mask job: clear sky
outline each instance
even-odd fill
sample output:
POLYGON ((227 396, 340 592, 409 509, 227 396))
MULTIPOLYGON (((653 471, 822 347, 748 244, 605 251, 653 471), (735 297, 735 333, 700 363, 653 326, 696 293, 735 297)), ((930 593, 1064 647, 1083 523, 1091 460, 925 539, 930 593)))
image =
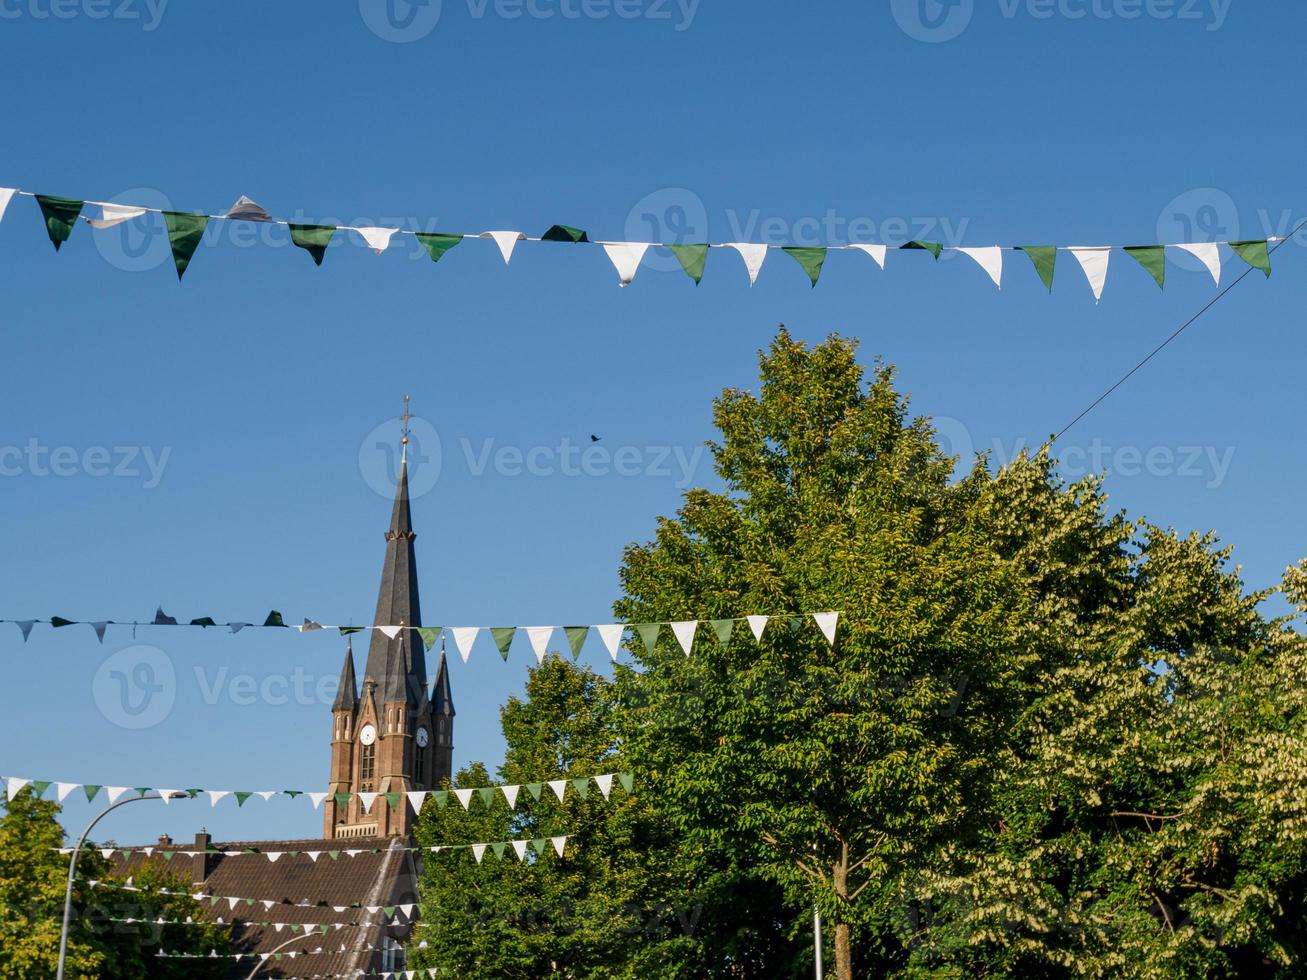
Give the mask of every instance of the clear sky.
MULTIPOLYGON (((389 509, 386 445, 407 392, 419 417, 414 509, 425 618, 432 624, 603 623, 610 615, 623 545, 647 537, 689 484, 715 484, 702 444, 712 436, 711 401, 726 386, 756 387, 756 356, 781 322, 810 342, 838 330, 896 365, 916 412, 936 418, 955 452, 992 448, 999 459, 1054 432, 1216 292, 1207 273, 1172 262, 1165 292, 1118 253, 1100 306, 1067 256, 1050 297, 1023 256, 1010 257, 1001 293, 969 259, 892 252, 885 272, 859 253, 833 253, 815 290, 792 260, 773 252, 752 290, 737 255, 714 251, 699 288, 655 253, 626 290, 599 249, 522 244, 507 268, 490 242, 466 242, 434 266, 403 241, 379 258, 355 241, 338 241, 320 269, 279 230, 213 228, 179 286, 154 220, 99 233, 82 224, 58 255, 45 238, 34 201, 17 198, 0 224, 0 319, 3 335, 0 617, 150 618, 157 604, 179 618, 258 619, 274 606, 290 620, 371 621, 389 509), (574 452, 602 436, 586 473, 574 452)), ((415 8, 400 0, 189 3, 136 0, 0 0, 0 78, 5 90, 0 187, 218 212, 245 193, 281 217, 469 232, 575 224, 595 237, 827 242, 930 239, 952 244, 1091 244, 1264 237, 1304 219, 1301 126, 1282 66, 1295 64, 1307 19, 1302 5, 1196 0, 920 0, 792 4, 715 0, 450 0, 415 8)), ((90 630, 2 627, 6 710, 0 714, 0 773, 95 783, 245 789, 324 787, 328 760, 328 703, 345 644, 336 634, 111 629, 101 647, 90 630), (132 682, 173 677, 140 730, 123 710, 115 671, 132 682)), ((1106 467, 1114 504, 1180 529, 1215 529, 1236 546, 1250 586, 1266 586, 1305 552, 1300 437, 1305 252, 1297 241, 1277 253, 1273 278, 1251 277, 1064 440, 1069 472, 1106 467)), ((304 800, 130 807, 102 828, 117 839, 189 838, 201 824, 225 840, 317 835, 321 819, 304 800)), ((457 763, 499 760, 498 706, 523 685, 530 654, 522 638, 505 666, 484 637, 470 664, 453 663, 457 763)), ((86 802, 68 806, 69 824, 88 818, 86 802)), ((593 638, 585 657, 602 668, 606 657, 593 638)))

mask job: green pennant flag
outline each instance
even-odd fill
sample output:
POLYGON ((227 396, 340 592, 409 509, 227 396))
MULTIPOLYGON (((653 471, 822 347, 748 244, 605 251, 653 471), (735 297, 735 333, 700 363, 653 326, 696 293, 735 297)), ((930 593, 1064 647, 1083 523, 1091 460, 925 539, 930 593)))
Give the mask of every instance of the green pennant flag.
POLYGON ((134 787, 134 789, 138 794, 138 795, 143 797, 147 794, 152 791, 153 787, 134 787))
POLYGON ((164 851, 162 853, 165 861, 171 861, 175 855, 175 851, 164 851))
POLYGON ((564 630, 569 643, 574 661, 578 659, 584 643, 588 635, 590 626, 565 626, 564 630))
POLYGON ((710 246, 706 244, 672 244, 666 246, 675 256, 683 269, 697 285, 701 282, 704 272, 706 259, 710 246))
POLYGON ((536 801, 540 800, 543 787, 543 783, 538 782, 525 784, 525 787, 529 793, 536 801))
POLYGON ((576 791, 580 798, 584 799, 588 798, 590 781, 588 777, 582 777, 578 778, 574 778, 570 780, 571 784, 576 791))
POLYGON ((824 247, 801 247, 785 246, 782 250, 796 260, 809 276, 813 288, 817 284, 828 250, 824 247))
POLYGON ((1165 276, 1165 247, 1160 245, 1152 246, 1127 246, 1122 249, 1133 258, 1151 274, 1160 288, 1164 288, 1165 276))
POLYGON ((491 845, 491 849, 496 858, 502 859, 504 855, 507 846, 505 842, 496 842, 491 845))
POLYGON ((531 839, 531 845, 538 855, 543 856, 545 853, 549 842, 544 838, 531 839))
POLYGON ((308 251, 317 265, 321 266, 327 248, 337 229, 333 226, 297 224, 290 224, 290 231, 293 244, 308 251))
POLYGON ((343 636, 361 632, 365 627, 347 626, 337 628, 339 629, 339 635, 343 636))
POLYGON ((560 224, 554 224, 541 237, 543 241, 579 243, 589 242, 586 232, 580 229, 560 224))
POLYGON ((420 627, 416 629, 422 640, 424 648, 429 653, 436 645, 442 632, 442 627, 420 627))
POLYGON ((293 799, 303 794, 303 791, 289 789, 285 789, 281 791, 283 795, 293 799))
POLYGON ((334 861, 339 859, 341 852, 340 850, 328 850, 327 853, 330 859, 334 861))
POLYGON ((280 627, 284 628, 286 624, 284 623, 281 613, 275 610, 269 612, 263 627, 280 627))
POLYGON ((52 616, 51 621, 52 628, 60 628, 70 625, 74 625, 74 621, 57 616, 52 616))
POLYGON ((396 791, 389 791, 384 794, 384 797, 392 810, 397 808, 399 805, 401 797, 401 793, 396 791))
POLYGON ((86 796, 88 802, 92 802, 103 786, 96 784, 84 784, 82 788, 86 796))
POLYGON ((37 780, 33 780, 30 785, 34 798, 40 799, 45 790, 51 785, 50 781, 37 780))
POLYGON ((37 194, 35 198, 41 210, 49 237, 56 250, 69 238, 84 205, 82 201, 53 196, 37 194))
POLYGON ((237 802, 239 808, 253 795, 253 791, 237 791, 233 794, 237 802))
POLYGON ((1017 246, 1020 250, 1024 251, 1031 259, 1038 274, 1051 293, 1058 250, 1055 246, 1017 246))
POLYGON ((333 793, 336 804, 341 807, 347 807, 350 801, 351 794, 346 792, 347 793, 333 793))
POLYGON ((203 628, 217 625, 215 620, 206 616, 190 621, 190 626, 199 626, 203 628))
POLYGON ((396 906, 390 905, 392 906, 385 906, 382 910, 385 918, 389 919, 393 918, 396 906))
POLYGON ((649 624, 638 624, 633 627, 641 639, 646 655, 652 654, 655 650, 662 626, 660 622, 649 624))
POLYGON ((1271 272, 1268 244, 1266 240, 1252 241, 1228 242, 1229 246, 1237 255, 1254 268, 1262 270, 1268 278, 1271 272))
POLYGON ((901 246, 900 250, 924 250, 930 252, 937 261, 942 251, 942 244, 938 243, 920 240, 912 240, 901 246))
POLYGON ((510 647, 515 635, 516 627, 491 627, 492 636, 501 657, 505 662, 507 661, 510 647))
POLYGON ((449 798, 449 791, 443 790, 437 790, 432 793, 436 801, 438 808, 442 808, 447 805, 449 798))
POLYGON ((451 249, 456 246, 463 240, 461 235, 437 233, 418 233, 414 236, 427 250, 433 263, 438 261, 451 249))
POLYGON ((201 240, 207 226, 209 219, 206 215, 202 215, 165 211, 164 217, 171 249, 179 281, 181 280, 201 240))
POLYGON ((717 619, 710 621, 710 625, 716 636, 719 643, 723 649, 728 647, 733 628, 735 623, 735 619, 717 619))
POLYGON ((619 783, 628 794, 633 793, 633 788, 634 778, 632 773, 618 773, 619 783))
POLYGON ((490 787, 477 788, 476 792, 487 809, 491 807, 494 798, 495 788, 490 787))

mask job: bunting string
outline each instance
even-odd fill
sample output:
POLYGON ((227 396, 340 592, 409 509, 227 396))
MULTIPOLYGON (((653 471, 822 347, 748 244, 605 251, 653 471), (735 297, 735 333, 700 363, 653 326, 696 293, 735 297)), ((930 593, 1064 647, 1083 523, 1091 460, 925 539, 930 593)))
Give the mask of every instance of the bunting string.
POLYGON ((340 905, 321 900, 258 899, 230 896, 220 896, 187 889, 143 888, 133 884, 133 877, 122 881, 88 880, 88 886, 95 889, 190 898, 201 903, 208 901, 213 908, 225 901, 233 912, 238 906, 253 907, 261 905, 266 913, 275 907, 329 909, 338 915, 353 911, 364 911, 373 916, 381 916, 381 920, 356 923, 361 927, 370 927, 394 920, 394 924, 405 924, 401 919, 413 919, 416 903, 386 906, 380 905, 370 906, 358 902, 346 905, 340 905))
POLYGON ((688 657, 701 627, 705 627, 725 647, 739 624, 747 624, 755 640, 760 642, 769 623, 780 619, 795 631, 810 617, 830 645, 834 644, 840 612, 758 614, 727 618, 628 624, 624 623, 566 626, 439 626, 427 627, 391 624, 366 626, 326 625, 307 618, 299 625, 286 623, 281 613, 273 609, 261 624, 246 622, 219 623, 209 616, 182 621, 158 608, 155 617, 148 622, 104 620, 92 621, 53 616, 49 619, 0 619, 0 623, 16 624, 25 643, 36 625, 49 625, 55 629, 88 624, 102 644, 108 626, 153 627, 226 627, 233 635, 247 628, 289 629, 303 634, 333 629, 343 635, 375 630, 392 639, 407 629, 418 634, 427 652, 448 635, 466 664, 480 635, 490 635, 502 660, 507 661, 510 649, 518 634, 524 634, 538 662, 542 662, 557 631, 562 630, 574 659, 578 657, 591 634, 597 635, 614 662, 628 632, 639 637, 646 651, 653 650, 666 629, 688 657))
POLYGON ((1168 250, 1199 260, 1219 287, 1226 252, 1268 276, 1271 272, 1268 245, 1285 240, 1276 236, 1255 240, 1124 245, 1019 245, 951 246, 919 239, 895 246, 875 243, 811 245, 748 243, 683 243, 592 240, 584 229, 557 223, 535 238, 515 230, 466 233, 421 232, 403 228, 299 223, 278 218, 244 195, 224 213, 212 214, 164 210, 145 206, 74 199, 0 187, 0 220, 15 195, 35 199, 49 240, 58 251, 80 221, 102 230, 151 214, 162 214, 178 279, 187 271, 210 221, 258 222, 286 227, 292 244, 304 250, 319 267, 337 233, 350 233, 378 255, 388 250, 396 237, 414 237, 435 263, 468 238, 493 242, 507 265, 520 242, 600 246, 610 261, 623 288, 631 283, 650 247, 669 251, 697 286, 703 278, 709 251, 730 250, 739 255, 751 286, 755 284, 767 257, 773 252, 784 252, 797 264, 815 288, 830 251, 863 252, 883 271, 889 252, 915 251, 928 253, 938 260, 944 252, 966 254, 1000 290, 1008 253, 1024 253, 1042 283, 1051 291, 1059 256, 1069 254, 1084 275, 1096 303, 1102 296, 1112 255, 1125 254, 1163 288, 1165 283, 1168 250), (89 207, 98 210, 98 217, 83 212, 89 207))
MULTIPOLYGON (((160 959, 208 960, 219 959, 228 959, 238 962, 293 960, 297 957, 305 957, 317 955, 332 955, 346 953, 372 953, 385 951, 387 947, 369 946, 360 947, 343 944, 338 947, 319 947, 307 950, 290 950, 278 952, 253 952, 220 954, 213 950, 206 954, 158 951, 154 957, 160 959)), ((427 948, 427 941, 421 941, 413 948, 427 948)), ((404 976, 408 971, 402 971, 394 975, 404 976)))

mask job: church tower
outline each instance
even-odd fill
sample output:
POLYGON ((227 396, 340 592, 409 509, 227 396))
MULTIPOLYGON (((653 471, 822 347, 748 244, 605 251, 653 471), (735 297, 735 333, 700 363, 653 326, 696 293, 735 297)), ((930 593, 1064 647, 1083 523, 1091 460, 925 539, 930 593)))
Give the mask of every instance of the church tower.
MULTIPOLYGON (((433 686, 428 690, 424 644, 415 629, 405 627, 391 636, 377 628, 372 631, 360 692, 356 680, 351 643, 347 645, 337 696, 332 708, 330 793, 324 802, 324 839, 408 836, 417 820, 405 792, 434 789, 452 775, 452 737, 454 710, 443 646, 433 686), (333 798, 336 793, 354 794, 343 806, 333 798), (376 794, 366 811, 359 794, 376 794), (400 793, 393 806, 385 796, 400 793)), ((422 626, 409 496, 406 455, 407 431, 390 525, 385 535, 386 548, 374 626, 422 626)))

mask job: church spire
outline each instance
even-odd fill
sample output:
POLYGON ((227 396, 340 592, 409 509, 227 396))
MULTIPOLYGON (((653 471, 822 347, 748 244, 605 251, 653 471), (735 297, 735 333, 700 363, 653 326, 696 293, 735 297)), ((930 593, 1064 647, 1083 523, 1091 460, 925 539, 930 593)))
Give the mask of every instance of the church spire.
POLYGON ((352 638, 347 643, 347 649, 338 684, 338 688, 332 711, 353 711, 358 703, 358 692, 352 652, 352 638))

